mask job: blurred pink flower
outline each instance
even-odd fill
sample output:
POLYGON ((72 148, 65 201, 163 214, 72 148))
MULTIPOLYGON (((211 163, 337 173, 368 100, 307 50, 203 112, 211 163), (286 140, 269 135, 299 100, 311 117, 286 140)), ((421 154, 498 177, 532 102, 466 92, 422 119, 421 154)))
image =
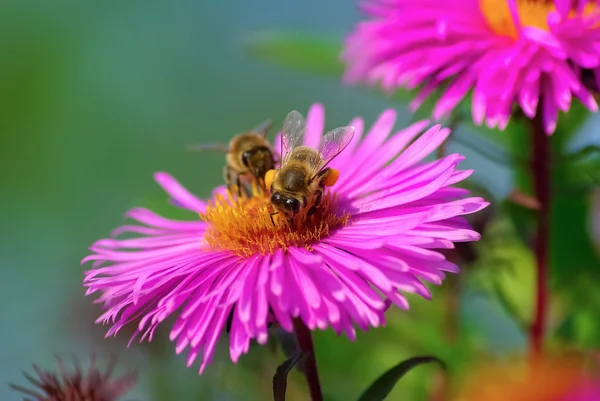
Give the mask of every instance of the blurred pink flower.
MULTIPOLYGON (((430 163, 422 160, 449 136, 449 129, 435 126, 420 134, 429 124, 425 120, 390 135, 396 118, 394 110, 386 110, 363 138, 363 119, 354 119, 355 134, 350 144, 330 165, 341 172, 338 182, 325 196, 321 206, 306 225, 292 230, 282 221, 271 222, 269 195, 258 193, 250 198, 237 198, 222 188, 217 189, 213 200, 207 203, 192 195, 167 173, 157 173, 154 178, 169 194, 175 204, 201 216, 199 220, 177 221, 164 218, 146 209, 135 208, 127 215, 142 224, 121 226, 112 234, 135 233, 136 237, 127 239, 102 239, 89 248, 94 252, 82 262, 94 261, 92 269, 86 272, 84 282, 89 294, 98 292, 107 310, 97 321, 113 324, 106 335, 114 335, 126 324, 141 318, 135 334, 151 340, 157 326, 173 313, 179 313, 169 338, 176 342, 177 354, 189 347, 188 367, 202 351, 201 373, 213 357, 216 342, 231 318, 230 353, 233 362, 248 351, 251 339, 266 344, 268 322, 276 322, 286 331, 293 331, 293 319, 300 319, 310 330, 331 328, 355 339, 354 324, 364 330, 385 324, 384 311, 390 302, 406 310, 409 305, 402 293, 416 293, 428 299, 432 296, 421 280, 440 285, 447 272, 458 273, 459 268, 434 249, 451 249, 455 242, 479 240, 479 235, 471 229, 462 215, 478 212, 489 204, 481 198, 467 197, 468 191, 452 186, 470 176, 472 170, 457 170, 457 164, 465 158, 455 153, 430 163)), ((308 114, 304 145, 316 147, 322 137, 325 120, 322 105, 313 105, 308 114)))
POLYGON ((348 65, 344 80, 350 83, 362 82, 371 85, 380 84, 386 92, 392 92, 401 87, 421 90, 410 105, 413 110, 419 107, 425 99, 438 89, 442 92, 433 111, 433 118, 437 119, 450 113, 469 92, 473 90, 472 113, 475 123, 503 129, 507 126, 516 103, 530 119, 541 111, 546 133, 551 134, 555 131, 559 110, 568 112, 574 95, 591 111, 598 111, 597 103, 582 82, 582 72, 592 76, 596 87, 600 77, 600 10, 595 1, 572 0, 364 0, 362 9, 371 19, 359 23, 347 40, 343 58, 348 65))
POLYGON ((596 401, 600 400, 600 382, 598 381, 596 382, 582 382, 577 385, 577 388, 574 389, 568 394, 562 397, 560 401, 596 401))

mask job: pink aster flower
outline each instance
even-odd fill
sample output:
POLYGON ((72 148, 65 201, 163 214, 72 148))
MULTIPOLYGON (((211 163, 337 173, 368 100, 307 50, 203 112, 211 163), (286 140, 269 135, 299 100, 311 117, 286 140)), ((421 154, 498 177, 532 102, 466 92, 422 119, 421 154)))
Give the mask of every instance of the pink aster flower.
MULTIPOLYGON (((321 206, 306 224, 291 230, 283 219, 271 221, 269 196, 258 191, 253 197, 237 198, 223 188, 216 189, 213 200, 206 202, 193 195, 166 173, 156 173, 155 178, 177 205, 191 211, 191 221, 174 221, 142 208, 132 209, 127 215, 138 223, 120 227, 112 234, 132 233, 134 237, 123 239, 102 239, 91 246, 92 253, 83 262, 93 261, 92 269, 86 271, 84 282, 89 294, 98 292, 106 311, 97 321, 113 324, 106 335, 114 335, 125 325, 140 318, 135 336, 151 339, 157 326, 173 313, 178 316, 169 336, 176 344, 176 353, 189 349, 188 367, 201 355, 200 374, 212 359, 216 343, 230 319, 230 356, 235 363, 248 350, 252 339, 263 345, 268 338, 267 323, 276 323, 289 332, 299 321, 311 330, 330 328, 355 340, 355 326, 365 330, 385 324, 384 310, 391 304, 408 310, 405 293, 414 293, 430 300, 431 294, 424 282, 440 285, 447 272, 458 273, 458 267, 447 261, 437 249, 450 249, 455 242, 479 240, 479 235, 471 229, 462 216, 483 209, 489 203, 453 186, 473 173, 456 167, 464 157, 456 153, 431 162, 422 161, 450 134, 448 129, 435 126, 422 133, 429 123, 424 120, 391 135, 396 112, 387 109, 363 137, 363 119, 354 118, 355 135, 349 145, 330 165, 341 173, 337 183, 325 193, 321 206)), ((324 130, 324 111, 321 105, 313 105, 308 112, 304 145, 317 146, 324 130)))
POLYGON ((582 71, 600 81, 600 13, 596 1, 572 0, 365 0, 363 9, 372 19, 359 23, 354 33, 348 38, 343 56, 348 66, 345 76, 346 82, 362 82, 372 85, 380 83, 385 91, 392 92, 401 87, 421 90, 410 105, 414 110, 438 88, 441 93, 433 111, 433 117, 437 119, 450 113, 469 91, 473 90, 472 109, 473 118, 476 123, 504 129, 509 121, 516 103, 530 119, 541 112, 546 132, 550 134, 555 131, 559 110, 568 112, 573 96, 577 98, 592 112, 599 108, 582 81, 582 71))

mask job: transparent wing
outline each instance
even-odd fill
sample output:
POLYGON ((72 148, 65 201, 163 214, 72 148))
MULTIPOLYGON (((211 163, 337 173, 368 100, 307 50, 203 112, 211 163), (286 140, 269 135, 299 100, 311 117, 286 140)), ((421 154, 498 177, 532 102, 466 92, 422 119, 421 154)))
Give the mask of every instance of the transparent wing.
POLYGON ((266 136, 269 130, 272 125, 272 120, 268 119, 263 122, 255 127, 252 131, 254 132, 258 132, 264 136, 266 136))
POLYGON ((346 126, 342 127, 339 127, 327 132, 322 139, 319 151, 322 159, 319 168, 321 170, 327 166, 330 162, 346 148, 352 139, 355 131, 354 126, 346 126))
POLYGON ((228 153, 229 149, 228 145, 222 144, 200 144, 196 145, 188 146, 187 150, 192 151, 216 151, 224 153, 228 153))
POLYGON ((287 158, 290 153, 290 151, 296 147, 301 145, 305 131, 305 119, 299 112, 294 110, 289 113, 286 117, 283 124, 281 140, 281 149, 282 165, 285 164, 287 158))

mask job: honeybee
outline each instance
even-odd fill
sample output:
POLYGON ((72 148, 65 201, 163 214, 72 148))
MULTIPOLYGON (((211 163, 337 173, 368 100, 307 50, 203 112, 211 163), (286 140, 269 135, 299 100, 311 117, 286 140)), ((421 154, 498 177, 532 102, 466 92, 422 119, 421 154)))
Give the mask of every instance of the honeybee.
POLYGON ((341 153, 350 142, 354 134, 354 127, 350 126, 339 127, 327 132, 322 139, 318 150, 301 145, 305 130, 305 119, 298 111, 291 111, 285 118, 282 131, 281 144, 282 160, 280 168, 268 172, 265 177, 265 183, 271 192, 270 201, 276 211, 270 215, 272 220, 275 214, 282 213, 291 221, 302 211, 308 208, 307 217, 313 214, 321 204, 324 188, 334 185, 339 176, 339 172, 327 166, 335 157, 341 153))
POLYGON ((254 178, 264 188, 264 179, 266 172, 274 168, 276 161, 276 156, 274 150, 266 138, 268 131, 272 124, 270 120, 266 120, 251 131, 235 135, 230 141, 228 145, 220 144, 212 144, 196 145, 189 148, 191 150, 211 150, 223 152, 226 156, 226 164, 223 170, 223 174, 225 182, 231 191, 234 184, 237 187, 238 195, 242 195, 242 188, 249 186, 254 178))

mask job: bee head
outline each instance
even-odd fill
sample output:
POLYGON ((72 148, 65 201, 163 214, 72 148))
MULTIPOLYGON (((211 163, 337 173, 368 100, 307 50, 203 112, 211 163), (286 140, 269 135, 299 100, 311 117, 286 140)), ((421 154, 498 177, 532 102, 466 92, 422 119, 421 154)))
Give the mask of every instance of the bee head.
POLYGON ((256 177, 263 178, 268 170, 272 169, 274 167, 273 154, 269 148, 265 146, 257 146, 243 152, 241 158, 242 164, 256 177))
POLYGON ((288 197, 284 196, 278 192, 274 192, 271 196, 270 200, 273 205, 277 208, 285 211, 290 217, 296 215, 300 210, 301 205, 299 200, 295 199, 296 198, 288 197))
POLYGON ((295 215, 299 212, 300 208, 300 203, 297 199, 293 198, 287 198, 285 201, 286 207, 293 212, 294 216, 295 215))
POLYGON ((247 150, 242 153, 242 162, 245 167, 249 167, 249 161, 252 156, 254 152, 251 150, 247 150))

